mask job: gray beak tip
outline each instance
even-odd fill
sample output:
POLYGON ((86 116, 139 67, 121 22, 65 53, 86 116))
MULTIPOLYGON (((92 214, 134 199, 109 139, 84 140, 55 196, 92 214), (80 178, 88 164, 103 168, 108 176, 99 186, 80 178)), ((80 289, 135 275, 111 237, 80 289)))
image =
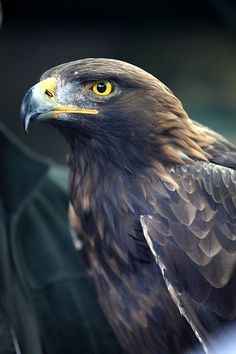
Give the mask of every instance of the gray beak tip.
POLYGON ((26 94, 23 99, 21 106, 20 112, 21 122, 23 128, 26 134, 28 134, 28 129, 32 114, 31 100, 32 94, 32 89, 30 89, 26 94))

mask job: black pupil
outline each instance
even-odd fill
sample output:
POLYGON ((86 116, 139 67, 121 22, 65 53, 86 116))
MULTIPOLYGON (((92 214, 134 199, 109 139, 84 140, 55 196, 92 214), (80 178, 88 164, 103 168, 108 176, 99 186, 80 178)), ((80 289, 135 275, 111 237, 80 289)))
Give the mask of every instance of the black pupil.
POLYGON ((105 83, 101 82, 97 84, 97 91, 100 93, 104 93, 105 92, 107 87, 105 83))

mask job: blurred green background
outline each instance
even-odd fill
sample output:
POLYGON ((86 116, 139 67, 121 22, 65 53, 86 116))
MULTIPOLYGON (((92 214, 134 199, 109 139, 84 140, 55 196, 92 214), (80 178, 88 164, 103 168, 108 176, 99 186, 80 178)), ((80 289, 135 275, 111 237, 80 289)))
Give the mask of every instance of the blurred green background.
POLYGON ((125 1, 114 2, 108 1, 76 1, 68 0, 61 2, 55 0, 36 2, 28 0, 17 1, 9 0, 3 2, 4 19, 0 33, 1 120, 23 141, 34 150, 59 162, 64 164, 67 150, 67 146, 59 134, 47 125, 32 125, 29 136, 25 136, 20 126, 19 113, 21 101, 27 89, 35 83, 46 69, 64 62, 86 57, 110 57, 128 61, 145 69, 155 75, 168 86, 182 102, 190 117, 216 130, 236 143, 236 2, 229 0, 170 1, 149 3, 145 2, 132 4, 125 1))

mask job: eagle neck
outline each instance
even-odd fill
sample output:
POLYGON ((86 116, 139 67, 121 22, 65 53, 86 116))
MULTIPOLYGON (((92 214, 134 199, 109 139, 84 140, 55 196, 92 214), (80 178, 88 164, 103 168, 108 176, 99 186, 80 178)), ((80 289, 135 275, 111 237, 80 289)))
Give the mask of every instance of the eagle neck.
POLYGON ((129 169, 123 168, 117 162, 107 158, 103 152, 98 149, 88 149, 87 147, 80 144, 72 148, 69 158, 70 174, 70 195, 72 203, 78 212, 81 208, 83 212, 91 212, 95 214, 99 212, 108 212, 108 210, 116 208, 117 210, 127 208, 127 203, 131 206, 130 201, 132 193, 131 192, 134 177, 129 169))

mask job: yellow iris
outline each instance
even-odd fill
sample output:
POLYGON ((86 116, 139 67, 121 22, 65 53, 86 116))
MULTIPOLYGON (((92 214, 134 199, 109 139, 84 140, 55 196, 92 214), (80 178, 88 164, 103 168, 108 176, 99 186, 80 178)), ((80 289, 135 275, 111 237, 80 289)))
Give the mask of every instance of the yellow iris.
POLYGON ((93 83, 90 87, 90 88, 96 95, 105 96, 109 95, 113 90, 113 84, 112 86, 111 82, 104 80, 100 80, 102 81, 97 81, 93 83))

